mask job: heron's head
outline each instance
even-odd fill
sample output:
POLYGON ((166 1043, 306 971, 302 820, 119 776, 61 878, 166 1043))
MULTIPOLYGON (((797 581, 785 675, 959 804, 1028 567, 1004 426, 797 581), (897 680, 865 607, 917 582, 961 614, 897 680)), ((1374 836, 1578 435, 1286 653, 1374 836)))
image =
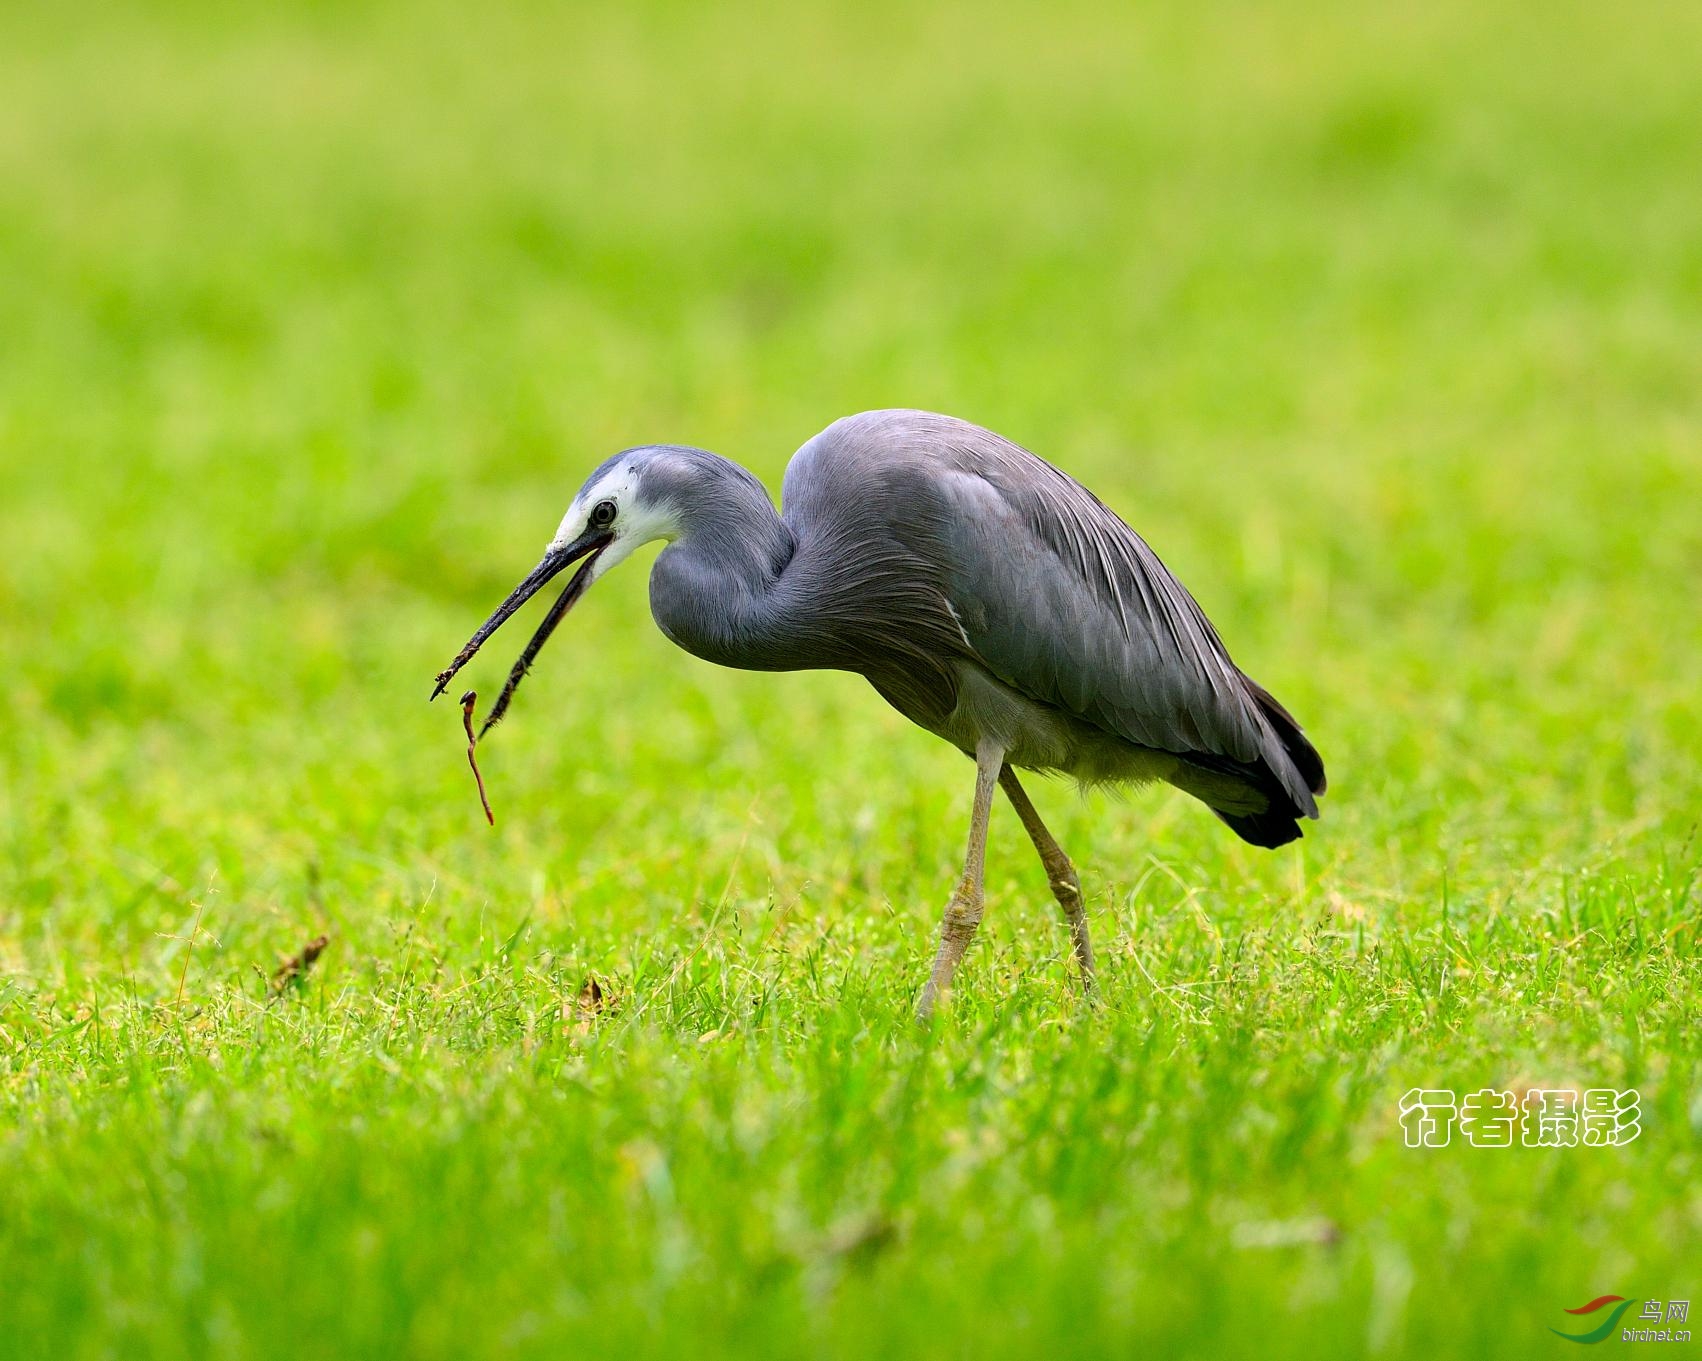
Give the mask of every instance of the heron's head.
POLYGON ((598 467, 575 495, 540 563, 528 574, 476 632, 447 669, 437 676, 432 698, 436 698, 490 636, 535 593, 569 567, 579 564, 513 668, 506 688, 484 724, 486 730, 500 720, 516 685, 556 626, 593 582, 644 544, 661 539, 671 540, 681 533, 678 490, 682 465, 699 452, 660 445, 624 450, 598 467))

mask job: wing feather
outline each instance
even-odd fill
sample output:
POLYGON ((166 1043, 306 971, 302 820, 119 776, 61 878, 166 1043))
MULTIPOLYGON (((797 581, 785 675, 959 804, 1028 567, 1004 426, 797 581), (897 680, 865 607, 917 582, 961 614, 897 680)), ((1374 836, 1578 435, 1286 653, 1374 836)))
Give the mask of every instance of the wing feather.
POLYGON ((1140 746, 1268 768, 1304 815, 1317 815, 1312 792, 1260 701, 1258 688, 1239 671, 1199 605, 1140 536, 1081 484, 1024 448, 973 424, 929 413, 892 410, 849 418, 847 435, 885 467, 885 484, 912 509, 923 502, 947 564, 942 584, 967 640, 991 674, 1036 701, 1059 706, 1140 746))

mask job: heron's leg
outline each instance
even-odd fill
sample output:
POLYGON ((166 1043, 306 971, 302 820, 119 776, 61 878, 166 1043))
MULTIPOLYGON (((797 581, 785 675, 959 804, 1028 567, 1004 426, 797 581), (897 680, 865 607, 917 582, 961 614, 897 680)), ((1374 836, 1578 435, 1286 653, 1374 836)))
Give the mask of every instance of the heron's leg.
POLYGON ((917 1007, 918 1019, 925 1022, 931 1017, 938 995, 949 988, 957 966, 976 931, 983 914, 985 850, 994 786, 1003 763, 1003 749, 997 743, 983 740, 976 750, 977 778, 969 839, 963 875, 942 919, 939 949, 917 1007))
POLYGON ((1000 771, 999 782, 1022 823, 1042 861, 1052 890, 1064 913, 1085 990, 1091 995, 1095 987, 1094 961, 1079 879, 1071 861, 1049 832, 1019 781, 1013 768, 1007 765, 1000 771))

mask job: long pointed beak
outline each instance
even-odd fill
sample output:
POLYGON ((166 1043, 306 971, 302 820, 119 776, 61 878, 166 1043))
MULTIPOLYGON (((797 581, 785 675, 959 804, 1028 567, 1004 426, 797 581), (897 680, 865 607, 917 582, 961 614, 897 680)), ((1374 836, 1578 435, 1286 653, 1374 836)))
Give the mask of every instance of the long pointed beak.
POLYGON ((441 695, 454 677, 501 625, 553 578, 582 557, 584 561, 552 607, 512 671, 502 695, 483 727, 485 732, 500 719, 516 686, 550 634, 587 588, 597 556, 612 542, 613 536, 602 530, 589 530, 570 544, 550 551, 479 628, 446 669, 438 674, 431 700, 441 695))

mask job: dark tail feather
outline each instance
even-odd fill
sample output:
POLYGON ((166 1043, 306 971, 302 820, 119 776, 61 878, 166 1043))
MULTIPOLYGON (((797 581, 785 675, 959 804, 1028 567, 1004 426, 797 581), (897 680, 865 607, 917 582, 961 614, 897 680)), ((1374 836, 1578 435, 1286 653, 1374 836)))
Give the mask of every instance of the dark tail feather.
MULTIPOLYGON (((1228 812, 1213 805, 1213 812, 1243 840, 1263 848, 1277 848, 1301 838, 1300 818, 1317 816, 1315 804, 1297 791, 1293 778, 1296 774, 1311 796, 1322 795, 1327 785, 1322 757, 1304 735, 1297 721, 1276 699, 1255 682, 1243 676, 1248 692, 1263 712, 1282 746, 1282 755, 1272 752, 1249 764, 1191 752, 1187 759, 1192 763, 1223 774, 1232 774, 1266 799, 1266 810, 1255 813, 1228 812), (1274 769, 1273 761, 1280 764, 1285 755, 1292 771, 1274 769)), ((1201 793, 1205 801, 1212 806, 1210 793, 1201 793)))
POLYGON ((1295 815, 1286 809, 1274 807, 1264 812, 1250 815, 1233 815, 1214 808, 1216 815, 1245 841, 1259 847, 1273 849, 1301 838, 1302 832, 1295 815))
POLYGON ((1250 678, 1243 676, 1250 693, 1262 710, 1282 742, 1286 752, 1313 795, 1322 795, 1328 786, 1322 757, 1304 734, 1299 724, 1280 702, 1250 678))
POLYGON ((1316 814, 1302 807, 1267 761, 1245 763, 1203 753, 1189 753, 1184 759, 1185 767, 1193 767, 1206 779, 1173 776, 1171 780, 1206 803, 1218 817, 1248 843, 1267 848, 1280 847, 1301 837, 1299 818, 1316 814), (1243 811, 1262 802, 1265 806, 1257 811, 1243 811))

